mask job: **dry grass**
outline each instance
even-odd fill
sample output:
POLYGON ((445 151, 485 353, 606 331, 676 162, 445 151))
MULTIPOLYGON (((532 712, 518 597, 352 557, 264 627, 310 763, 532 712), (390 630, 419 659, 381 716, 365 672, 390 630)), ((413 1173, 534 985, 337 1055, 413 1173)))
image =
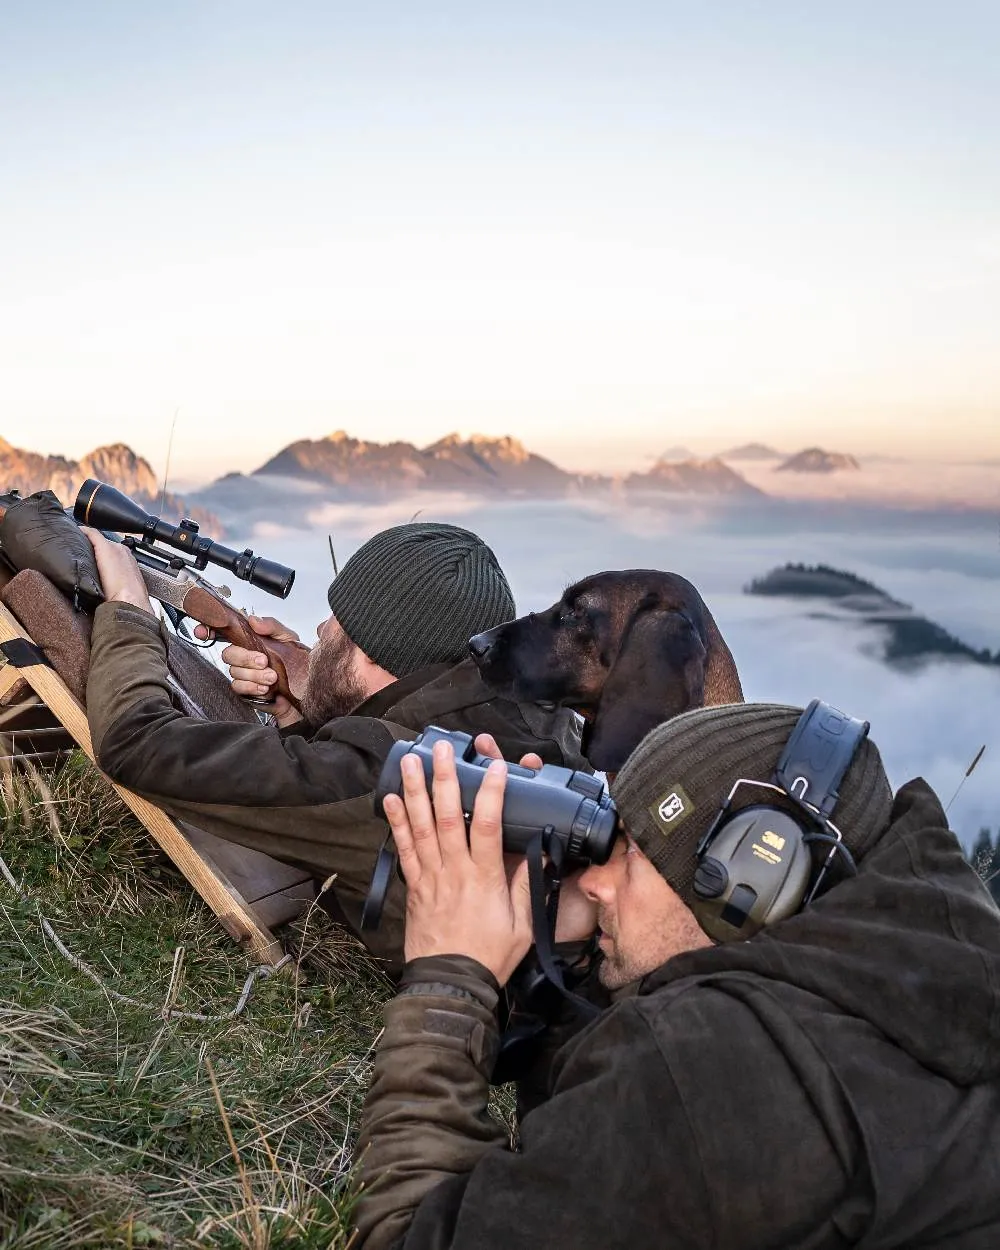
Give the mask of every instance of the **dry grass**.
POLYGON ((31 778, 7 776, 0 784, 0 852, 22 889, 19 893, 0 878, 0 1247, 9 1250, 34 1248, 173 1246, 336 1247, 348 1244, 351 1145, 388 985, 358 944, 314 910, 304 950, 302 924, 283 935, 299 970, 257 982, 243 1014, 210 1024, 162 1016, 163 1003, 213 1016, 233 1009, 251 966, 87 761, 76 757, 39 787, 31 778), (151 1010, 116 1001, 64 959, 41 927, 40 916, 46 917, 64 944, 97 971, 107 988, 150 1005, 151 1010))

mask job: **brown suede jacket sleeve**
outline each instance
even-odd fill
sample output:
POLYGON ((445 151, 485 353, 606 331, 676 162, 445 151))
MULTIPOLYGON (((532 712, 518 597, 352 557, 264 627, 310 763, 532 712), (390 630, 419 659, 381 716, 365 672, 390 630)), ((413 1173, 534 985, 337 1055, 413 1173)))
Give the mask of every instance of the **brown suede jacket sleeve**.
POLYGON ((281 734, 272 727, 246 723, 203 721, 185 715, 174 706, 166 664, 166 647, 159 622, 140 609, 106 602, 95 613, 87 697, 88 716, 97 762, 108 775, 176 816, 222 837, 304 867, 321 880, 336 872, 338 897, 359 910, 386 827, 373 813, 371 795, 392 742, 413 732, 374 717, 353 716, 334 721, 313 737, 281 734))
POLYGON ((508 1133, 487 1112, 489 1081, 499 1043, 496 1020, 498 985, 490 972, 472 958, 452 955, 415 959, 405 966, 397 994, 385 1008, 385 1028, 377 1054, 374 1080, 367 1099, 358 1147, 363 1187, 356 1211, 361 1250, 383 1250, 404 1234, 420 1201, 443 1180, 469 1173, 485 1151, 502 1148, 508 1133))
POLYGON ((365 1106, 359 1142, 361 1189, 355 1208, 356 1250, 503 1250, 513 1246, 572 1246, 578 1250, 619 1245, 660 1245, 693 1249, 713 1244, 696 1147, 674 1086, 649 1033, 631 1005, 602 1017, 594 1032, 578 1035, 553 1096, 524 1119, 520 1150, 509 1149, 506 1131, 487 1114, 488 1076, 497 1039, 492 1007, 496 984, 488 970, 464 956, 443 956, 407 964, 398 996, 387 1005, 373 1084, 365 1106), (670 1200, 676 1224, 663 1221, 664 1163, 678 1176, 677 1193, 670 1200), (650 1148, 661 1131, 668 1157, 650 1148))

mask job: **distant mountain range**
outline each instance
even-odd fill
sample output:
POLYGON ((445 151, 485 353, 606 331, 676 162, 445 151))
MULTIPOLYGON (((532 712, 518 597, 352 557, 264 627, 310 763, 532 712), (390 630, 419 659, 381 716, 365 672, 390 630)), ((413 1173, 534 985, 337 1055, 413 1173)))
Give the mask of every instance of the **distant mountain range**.
POLYGON ((285 447, 252 474, 304 478, 338 487, 344 495, 397 492, 401 489, 462 489, 502 493, 561 494, 582 479, 581 475, 567 473, 546 459, 527 451, 521 443, 511 437, 493 438, 476 435, 464 440, 454 433, 423 448, 401 441, 383 443, 356 439, 340 430, 321 440, 299 440, 285 447))
POLYGON ((647 472, 630 474, 623 478, 567 472, 549 460, 529 451, 515 438, 474 435, 465 440, 455 433, 422 448, 404 441, 385 443, 357 439, 340 430, 323 439, 295 441, 248 475, 229 474, 200 493, 208 502, 217 497, 233 501, 246 494, 251 479, 299 480, 331 489, 335 498, 365 498, 384 496, 410 490, 460 490, 475 494, 555 497, 605 491, 693 493, 758 496, 762 492, 717 458, 676 460, 662 456, 647 472))
POLYGON ((125 444, 119 443, 97 448, 76 461, 62 456, 48 456, 18 448, 0 437, 0 491, 16 489, 23 495, 46 489, 51 489, 65 506, 72 506, 82 482, 92 477, 113 485, 153 512, 160 512, 160 506, 168 519, 192 514, 204 526, 218 526, 218 520, 209 512, 195 508, 191 512, 182 497, 169 493, 164 497, 150 464, 125 444))
MULTIPOLYGON (((233 519, 265 502, 272 511, 285 497, 360 500, 379 499, 415 491, 459 491, 474 495, 549 498, 608 493, 627 496, 702 495, 753 498, 767 495, 758 472, 753 484, 722 457, 696 458, 683 447, 672 447, 647 470, 618 476, 570 472, 532 452, 515 438, 452 434, 421 448, 404 440, 385 443, 355 438, 340 430, 322 439, 291 442, 250 474, 230 473, 192 494, 189 501, 168 494, 162 508, 168 517, 193 512, 201 524, 218 526, 217 513, 226 512, 233 519)), ((91 476, 110 482, 155 512, 161 506, 160 491, 150 464, 123 443, 95 449, 78 461, 21 450, 0 439, 0 489, 16 487, 24 493, 50 487, 65 504, 71 504, 83 480, 91 476)), ((854 458, 812 447, 784 461, 778 468, 796 472, 819 473, 858 466, 854 458)), ((774 458, 778 454, 761 444, 748 444, 727 454, 730 460, 774 458)))
POLYGON ((753 580, 744 590, 751 595, 788 596, 806 600, 827 600, 830 606, 827 611, 809 613, 817 618, 834 619, 857 619, 865 623, 881 627, 884 632, 884 643, 880 658, 897 667, 912 667, 933 659, 963 660, 985 665, 1000 665, 1000 650, 993 654, 987 649, 977 650, 960 641, 940 626, 915 613, 910 605, 897 600, 875 585, 851 573, 821 564, 814 566, 790 563, 772 570, 764 576, 753 580))

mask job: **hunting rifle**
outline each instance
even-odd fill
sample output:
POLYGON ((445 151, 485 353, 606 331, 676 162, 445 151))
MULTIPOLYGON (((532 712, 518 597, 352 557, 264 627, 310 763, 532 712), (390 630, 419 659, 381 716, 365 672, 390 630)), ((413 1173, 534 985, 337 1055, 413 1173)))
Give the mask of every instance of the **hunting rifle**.
MULTIPOLYGON (((278 677, 269 694, 282 695, 298 710, 301 700, 291 692, 287 667, 299 667, 309 654, 309 648, 299 641, 277 641, 257 634, 251 627, 246 613, 228 603, 231 593, 228 587, 214 585, 200 574, 211 563, 226 569, 237 578, 284 599, 292 588, 295 570, 256 555, 248 548, 240 553, 200 534, 197 522, 185 517, 177 527, 151 514, 124 493, 96 479, 86 479, 77 496, 71 517, 79 524, 95 528, 129 548, 136 559, 150 597, 162 603, 176 629, 185 616, 211 629, 216 637, 252 651, 263 652, 278 677)), ((0 498, 0 522, 12 504, 27 505, 39 497, 20 500, 15 492, 0 498)), ((23 557, 17 567, 32 567, 23 557)))

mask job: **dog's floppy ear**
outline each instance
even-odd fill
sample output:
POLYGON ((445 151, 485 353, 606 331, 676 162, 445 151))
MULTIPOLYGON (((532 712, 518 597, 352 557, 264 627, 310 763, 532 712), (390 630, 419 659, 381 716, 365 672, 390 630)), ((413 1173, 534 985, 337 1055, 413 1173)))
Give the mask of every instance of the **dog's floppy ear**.
POLYGON ((615 663, 605 681, 596 714, 584 730, 582 750, 595 769, 616 773, 643 737, 657 725, 688 709, 703 706, 706 649, 696 628, 685 613, 674 610, 640 609, 633 617, 615 663))

